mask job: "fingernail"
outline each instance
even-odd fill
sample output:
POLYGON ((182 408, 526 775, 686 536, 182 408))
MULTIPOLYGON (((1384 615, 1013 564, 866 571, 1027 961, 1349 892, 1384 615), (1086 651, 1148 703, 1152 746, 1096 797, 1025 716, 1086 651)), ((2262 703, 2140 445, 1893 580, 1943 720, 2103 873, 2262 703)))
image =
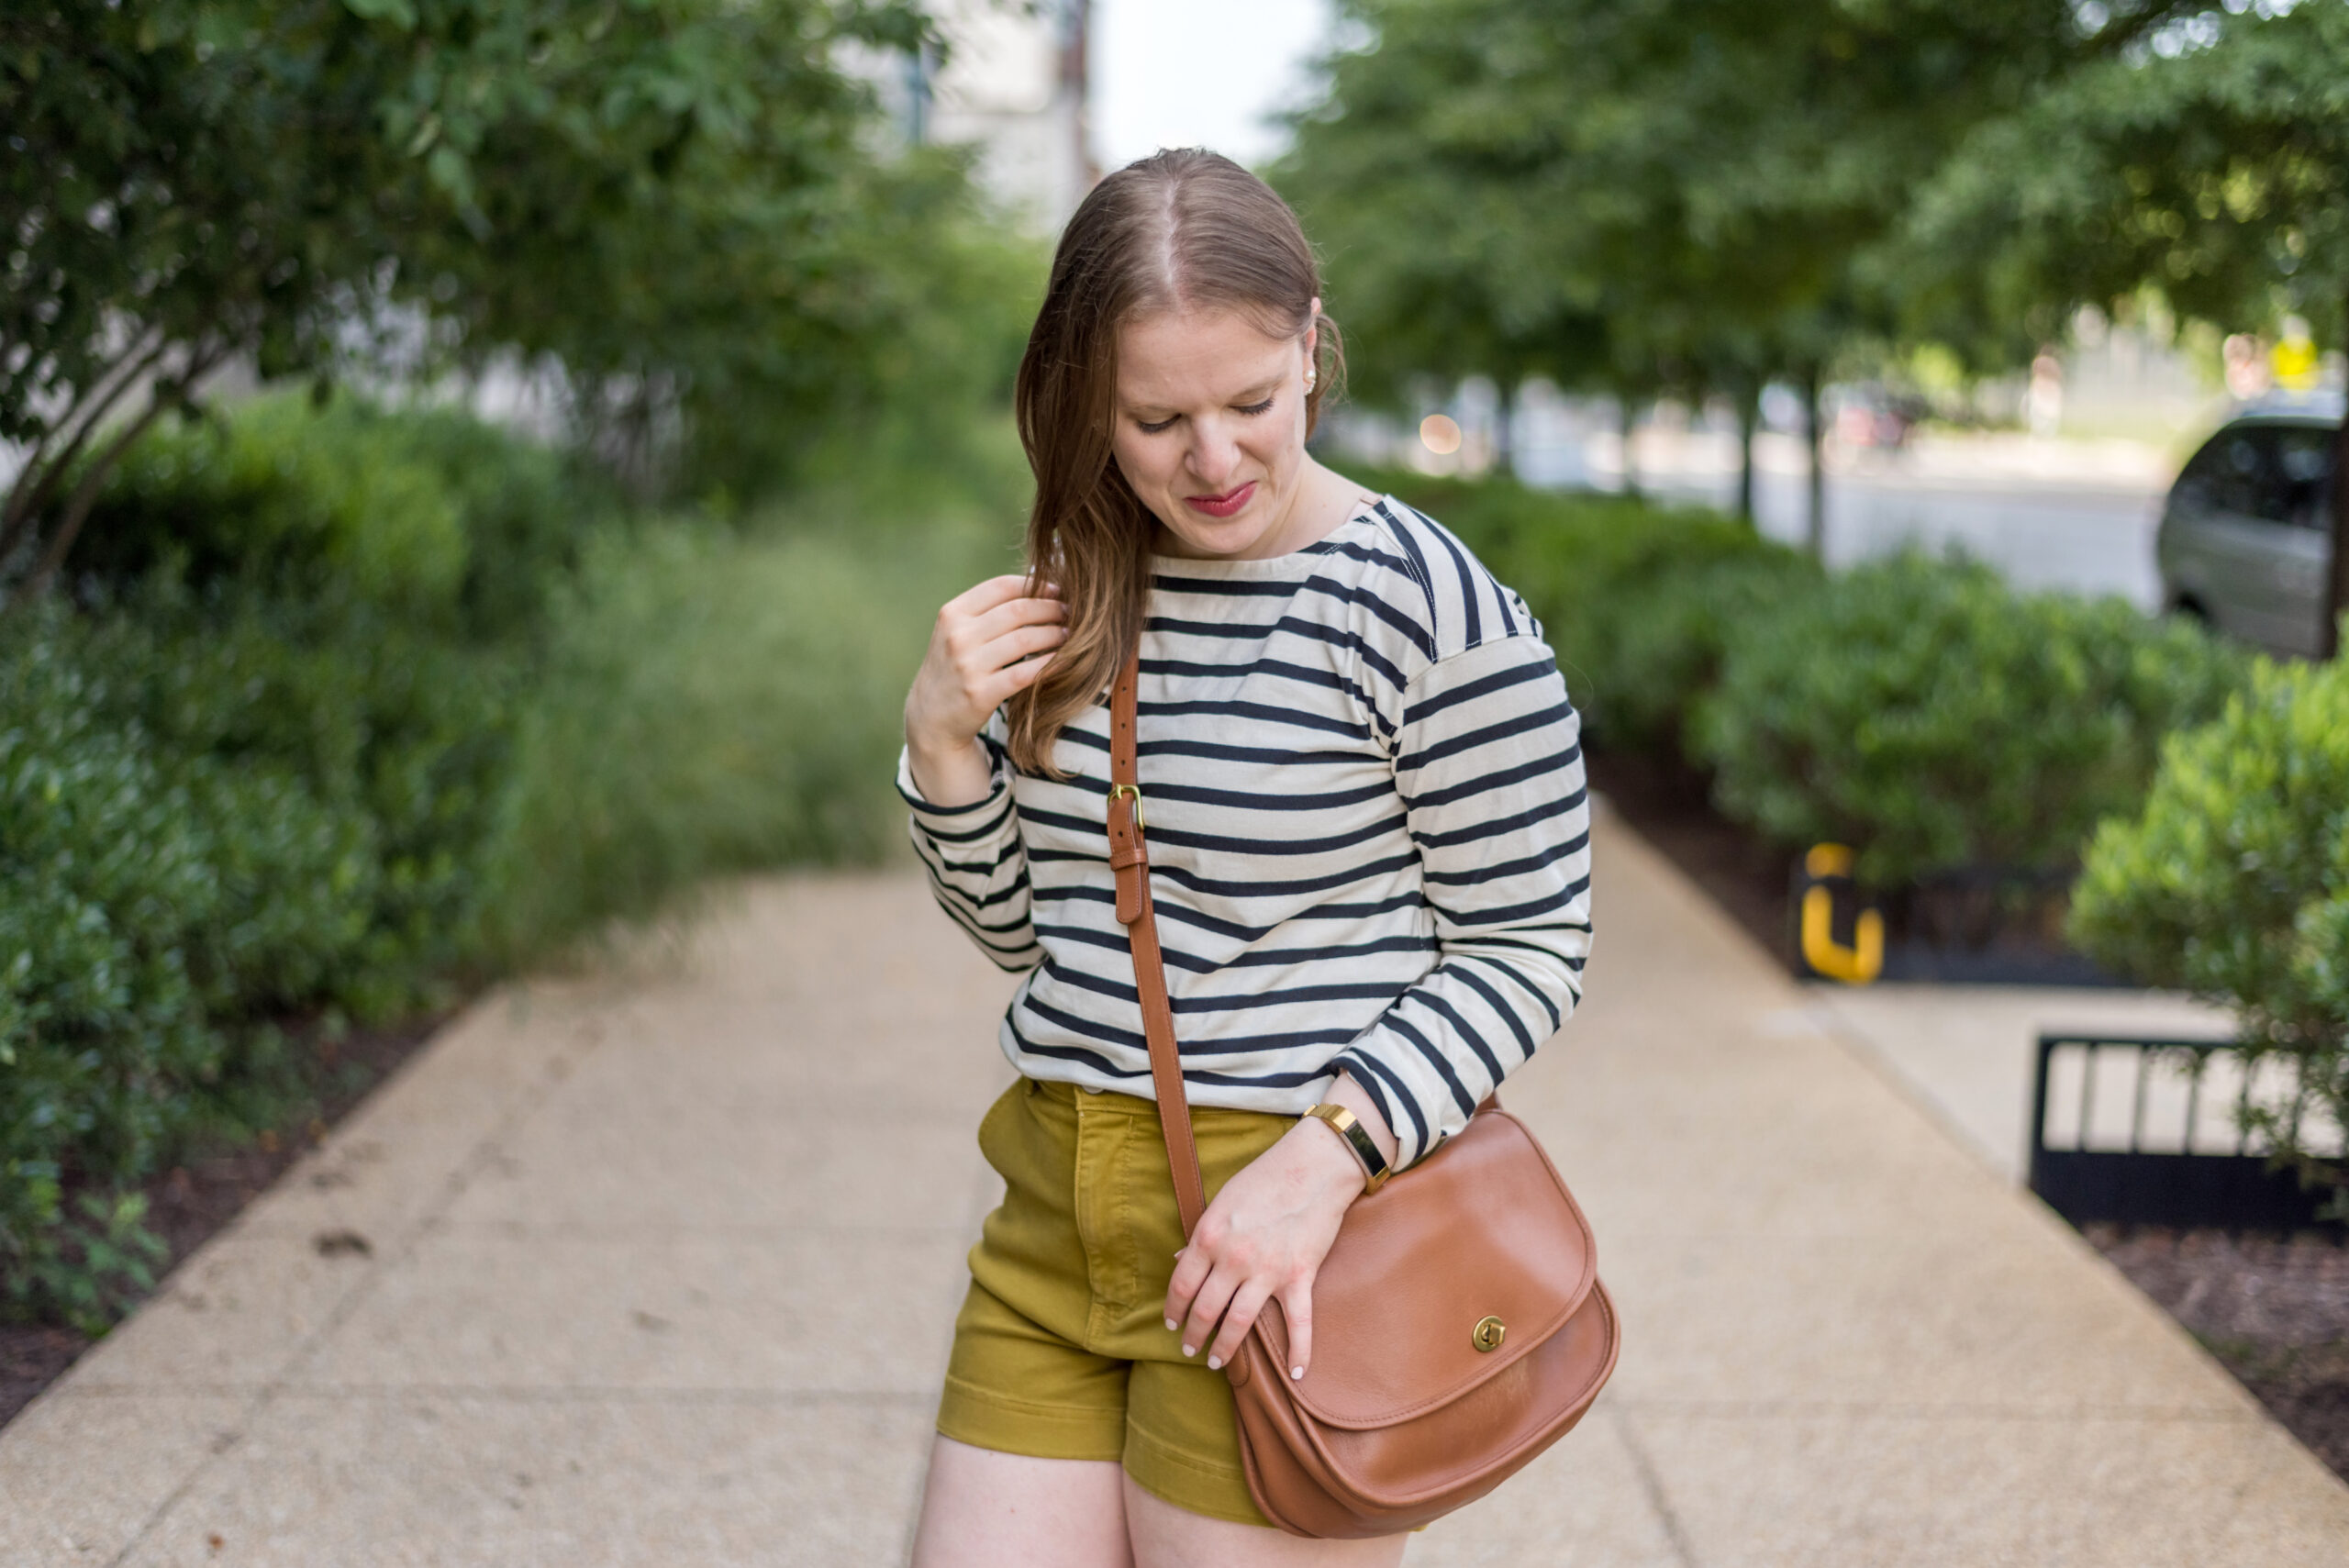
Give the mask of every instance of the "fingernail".
POLYGON ((1182 1353, 1188 1358, 1196 1354, 1195 1347, 1186 1343, 1182 1348, 1182 1353))
POLYGON ((1178 1331, 1179 1324, 1175 1319, 1169 1318, 1164 1320, 1165 1329, 1169 1331, 1178 1331))
POLYGON ((1301 1379, 1304 1372, 1303 1366, 1296 1366, 1291 1369, 1291 1375, 1294 1380, 1301 1379))
POLYGON ((1223 1363, 1219 1357, 1210 1355, 1207 1363, 1209 1370, 1219 1370, 1223 1363))

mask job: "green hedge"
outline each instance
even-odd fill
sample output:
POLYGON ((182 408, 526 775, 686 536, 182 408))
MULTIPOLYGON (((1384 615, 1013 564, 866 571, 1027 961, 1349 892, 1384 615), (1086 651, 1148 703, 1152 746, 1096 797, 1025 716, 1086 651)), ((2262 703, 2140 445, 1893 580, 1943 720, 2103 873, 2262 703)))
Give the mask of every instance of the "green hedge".
POLYGON ((1692 717, 1692 752, 1714 770, 1716 801, 1725 812, 1789 847, 1832 840, 1855 846, 1861 879, 1886 887, 1959 867, 2068 872, 2096 819, 2141 799, 2165 734, 2213 715, 2243 677, 2243 658, 2184 620, 2148 618, 2121 600, 2013 592, 1987 566, 1909 555, 1857 567, 1805 593, 1755 605, 1727 633, 1720 680, 1692 717))
MULTIPOLYGON (((2236 1009, 2247 1043, 2299 1058, 2315 1106, 2349 1126, 2349 664, 2281 664, 2262 659, 2214 722, 2170 738, 2143 806, 2101 823, 2087 851, 2069 917, 2072 940, 2115 969, 2152 984, 2186 988, 2236 1009)), ((2270 1109, 2257 1123, 2317 1181, 2335 1187, 2334 1212, 2349 1219, 2349 1162, 2312 1157, 2296 1138, 2299 1119, 2270 1109)))
POLYGON ((411 624, 495 638, 527 628, 556 573, 575 562, 584 539, 620 510, 615 492, 574 460, 451 409, 384 410, 346 395, 319 407, 305 395, 277 395, 240 405, 232 417, 168 422, 141 440, 108 479, 71 562, 83 584, 122 593, 164 571, 202 592, 232 584, 283 598, 323 595, 384 606, 411 624))
POLYGON ((134 1184, 197 1148, 282 1125, 318 1090, 329 1040, 344 1025, 443 1004, 485 976, 671 902, 704 876, 787 862, 873 859, 895 842, 901 822, 885 786, 902 695, 940 601, 1007 561, 1018 530, 1017 445, 993 422, 963 435, 964 459, 863 490, 840 480, 733 524, 629 516, 612 492, 551 451, 458 415, 267 398, 217 424, 163 428, 110 479, 74 569, 72 595, 0 617, 0 1305, 97 1329, 143 1290, 154 1246, 139 1228, 134 1184))

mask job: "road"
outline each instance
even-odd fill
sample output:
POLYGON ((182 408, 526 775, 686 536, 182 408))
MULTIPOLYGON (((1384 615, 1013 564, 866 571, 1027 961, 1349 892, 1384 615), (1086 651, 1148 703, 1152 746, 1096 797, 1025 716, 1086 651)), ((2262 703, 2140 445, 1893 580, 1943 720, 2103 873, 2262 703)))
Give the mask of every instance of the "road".
MULTIPOLYGON (((2141 442, 2039 440, 2018 434, 1920 438, 1900 453, 1831 449, 1827 486, 1826 558, 1838 566, 1915 543, 1933 551, 1954 545, 1999 568, 2018 586, 2120 595, 2144 609, 2157 608, 2161 595, 2154 557, 2154 530, 2174 466, 2170 454, 2141 442)), ((1735 501, 1734 440, 1723 433, 1648 428, 1634 444, 1642 486, 1658 496, 1728 507, 1735 501)), ((1620 445, 1611 433, 1563 430, 1550 443, 1528 445, 1518 456, 1519 469, 1531 484, 1618 488, 1621 482, 1620 445)), ((1757 526, 1769 537, 1799 542, 1808 521, 1807 483, 1800 444, 1789 437, 1765 434, 1757 444, 1757 526)))

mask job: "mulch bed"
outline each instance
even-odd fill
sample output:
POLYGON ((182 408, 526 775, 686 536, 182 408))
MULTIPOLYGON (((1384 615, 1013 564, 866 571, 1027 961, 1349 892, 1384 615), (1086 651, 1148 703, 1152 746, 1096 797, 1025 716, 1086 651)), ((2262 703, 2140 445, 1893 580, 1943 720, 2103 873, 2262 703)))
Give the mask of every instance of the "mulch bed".
MULTIPOLYGON (((169 1247, 168 1260, 156 1271, 159 1286, 170 1271, 236 1217, 309 1147, 323 1140, 332 1127, 399 1068, 437 1029, 449 1015, 438 1012, 380 1029, 352 1030, 321 1051, 316 1098, 306 1111, 246 1146, 202 1151, 141 1184, 149 1204, 144 1221, 169 1247)), ((60 1375, 95 1341, 71 1329, 0 1320, 0 1426, 4 1426, 60 1375)), ((70 1206, 75 1195, 70 1183, 65 1198, 70 1206)))
MULTIPOLYGON (((2349 1247, 2337 1236, 2310 1232, 2289 1239, 2215 1231, 2091 1225, 2083 1233, 2112 1263, 2192 1334, 2298 1439, 2344 1480, 2349 1480, 2349 1247)), ((1636 830, 1709 895, 1763 946, 1790 968, 1794 958, 1786 858, 1710 810, 1702 776, 1678 763, 1593 752, 1589 759, 1592 782, 1636 830)))

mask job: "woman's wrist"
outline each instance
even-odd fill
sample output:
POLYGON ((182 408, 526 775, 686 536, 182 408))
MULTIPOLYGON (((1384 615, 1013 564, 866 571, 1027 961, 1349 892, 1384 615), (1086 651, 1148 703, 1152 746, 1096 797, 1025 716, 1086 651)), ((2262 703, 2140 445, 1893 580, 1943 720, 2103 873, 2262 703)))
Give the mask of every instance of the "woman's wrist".
POLYGON ((1286 1136, 1302 1140, 1316 1174, 1316 1186, 1341 1209, 1366 1191, 1365 1171, 1358 1156, 1344 1144, 1343 1135, 1321 1118, 1307 1116, 1286 1136))
POLYGON ((930 805, 946 807, 974 805, 986 797, 993 786, 993 760, 975 736, 943 744, 918 737, 909 729, 907 737, 907 766, 916 792, 930 805))

